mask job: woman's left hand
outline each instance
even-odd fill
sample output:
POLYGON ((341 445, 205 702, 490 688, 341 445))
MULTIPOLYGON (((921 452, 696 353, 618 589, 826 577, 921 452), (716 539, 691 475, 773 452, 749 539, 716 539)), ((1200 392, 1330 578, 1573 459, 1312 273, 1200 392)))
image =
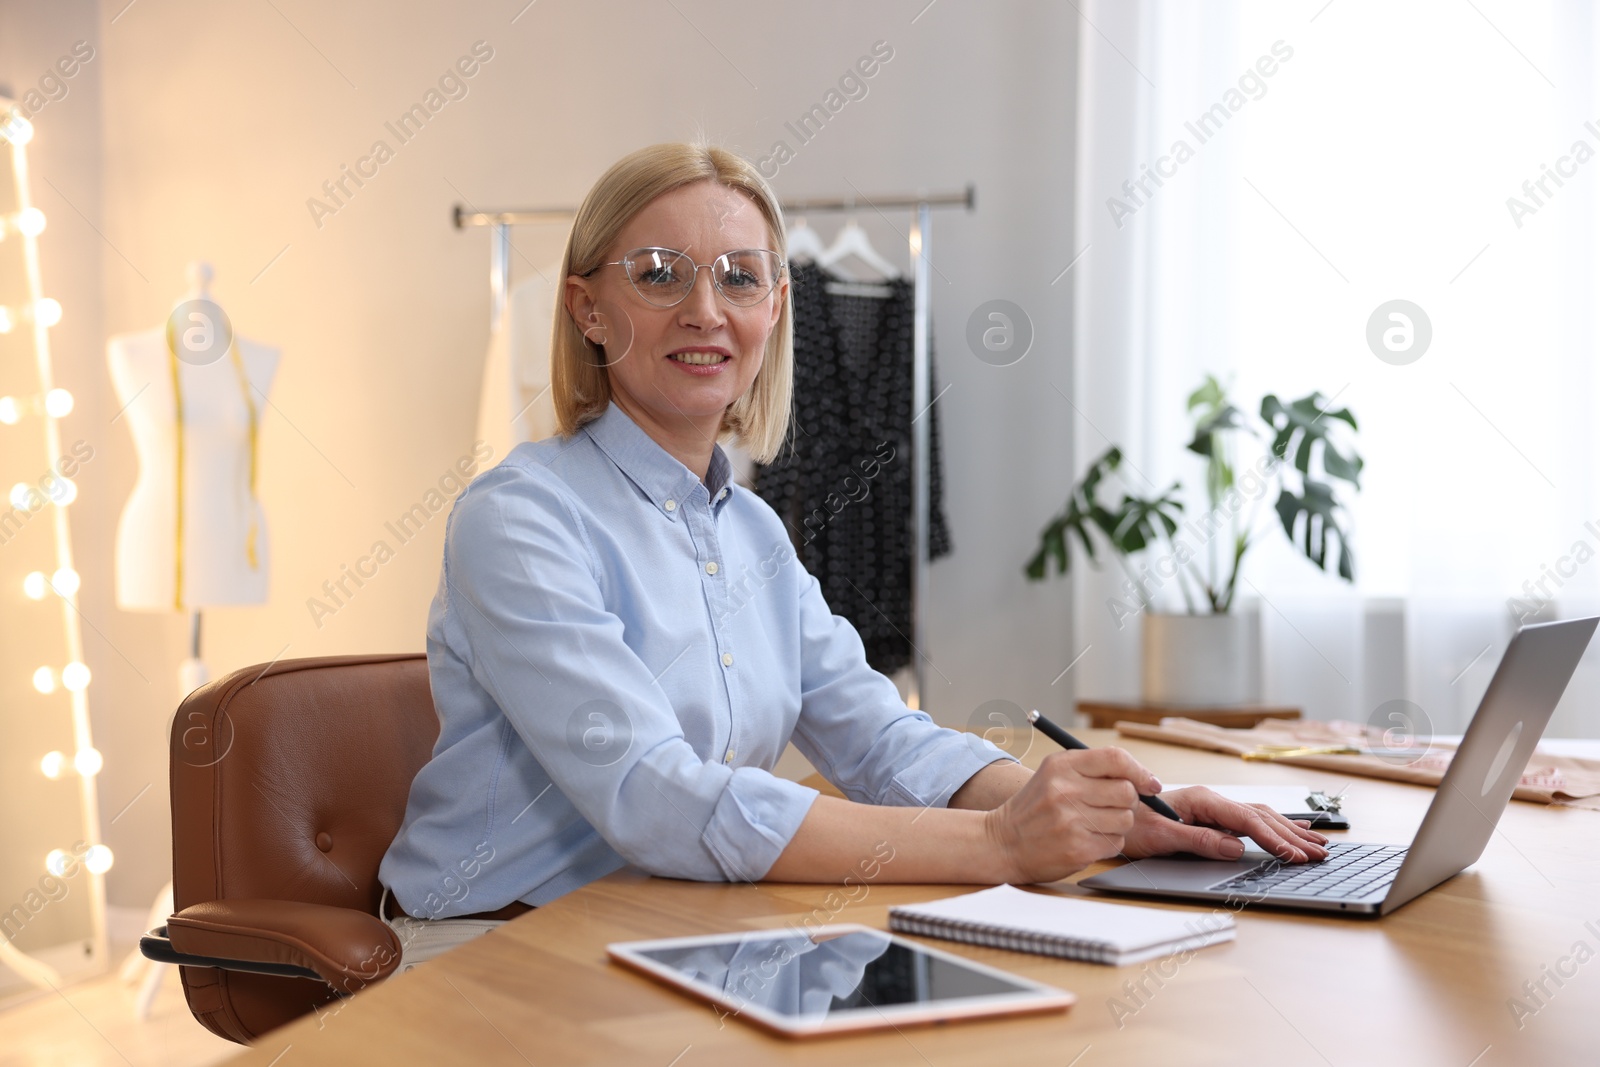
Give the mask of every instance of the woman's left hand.
POLYGON ((1124 855, 1134 859, 1183 851, 1211 859, 1233 860, 1241 857, 1245 848, 1239 836, 1247 836, 1273 855, 1286 862, 1305 862, 1326 859, 1328 838, 1305 824, 1292 821, 1264 805, 1234 802, 1203 786, 1193 786, 1160 795, 1185 821, 1180 825, 1140 804, 1134 828, 1125 835, 1124 855))

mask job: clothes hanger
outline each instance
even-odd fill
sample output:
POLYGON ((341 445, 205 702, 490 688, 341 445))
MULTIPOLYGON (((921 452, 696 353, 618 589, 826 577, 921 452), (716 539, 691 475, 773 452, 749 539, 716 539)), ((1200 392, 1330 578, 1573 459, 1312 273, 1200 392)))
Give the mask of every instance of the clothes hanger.
POLYGON ((818 262, 826 255, 827 249, 817 231, 808 226, 803 217, 795 217, 794 224, 787 236, 787 251, 788 259, 793 262, 818 262))
POLYGON ((893 280, 902 277, 899 268, 879 254, 872 246, 867 234, 852 214, 824 255, 818 258, 818 265, 837 272, 837 266, 842 260, 853 256, 879 275, 883 280, 893 280))

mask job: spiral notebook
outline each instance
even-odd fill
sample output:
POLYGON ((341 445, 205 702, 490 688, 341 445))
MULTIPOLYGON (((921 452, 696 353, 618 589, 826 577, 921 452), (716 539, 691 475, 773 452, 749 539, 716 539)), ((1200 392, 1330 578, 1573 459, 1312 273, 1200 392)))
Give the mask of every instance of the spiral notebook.
POLYGON ((890 930, 1082 961, 1119 965, 1132 964, 1233 940, 1237 934, 1233 915, 1220 909, 1208 912, 1166 910, 1029 892, 1007 885, 924 904, 893 906, 889 912, 890 930))

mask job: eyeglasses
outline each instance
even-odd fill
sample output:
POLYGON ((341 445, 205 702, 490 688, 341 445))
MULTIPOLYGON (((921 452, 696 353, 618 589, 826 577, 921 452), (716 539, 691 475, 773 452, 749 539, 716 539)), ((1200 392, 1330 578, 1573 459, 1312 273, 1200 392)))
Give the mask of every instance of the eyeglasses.
POLYGON ((715 288, 730 304, 740 307, 754 306, 766 298, 777 285, 785 266, 776 252, 764 249, 751 249, 726 252, 707 265, 696 264, 686 253, 666 248, 647 247, 631 250, 619 260, 601 264, 582 275, 588 277, 603 266, 623 266, 633 287, 646 302, 659 307, 672 307, 682 302, 692 290, 702 266, 709 267, 715 288))

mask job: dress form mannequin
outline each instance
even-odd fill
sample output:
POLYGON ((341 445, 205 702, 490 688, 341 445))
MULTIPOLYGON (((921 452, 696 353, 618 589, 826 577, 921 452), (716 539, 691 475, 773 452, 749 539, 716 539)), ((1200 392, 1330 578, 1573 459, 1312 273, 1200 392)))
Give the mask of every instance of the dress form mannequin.
MULTIPOLYGON (((238 337, 220 357, 200 364, 176 355, 170 340, 189 325, 180 321, 174 327, 118 336, 107 342, 111 376, 131 431, 139 463, 138 478, 119 522, 116 549, 117 601, 123 610, 197 612, 205 606, 265 602, 268 585, 269 545, 264 516, 251 485, 260 416, 280 358, 280 350, 238 337)), ((184 301, 207 300, 213 272, 207 263, 191 263, 188 272, 190 289, 184 301)))
MULTIPOLYGON (((192 301, 210 301, 211 266, 197 261, 187 268, 189 290, 167 327, 110 338, 107 349, 111 377, 132 434, 139 467, 136 483, 119 521, 116 548, 117 602, 124 611, 189 611, 191 618, 191 650, 178 672, 180 696, 207 682, 209 674, 200 658, 200 610, 206 606, 265 602, 268 588, 269 545, 263 512, 253 490, 260 420, 281 354, 281 350, 237 337, 214 359, 198 359, 180 346, 192 301)), ((124 983, 140 983, 135 1016, 148 1019, 165 968, 133 952, 120 970, 124 983)), ((173 889, 169 882, 152 907, 150 925, 159 925, 173 910, 173 889)))

